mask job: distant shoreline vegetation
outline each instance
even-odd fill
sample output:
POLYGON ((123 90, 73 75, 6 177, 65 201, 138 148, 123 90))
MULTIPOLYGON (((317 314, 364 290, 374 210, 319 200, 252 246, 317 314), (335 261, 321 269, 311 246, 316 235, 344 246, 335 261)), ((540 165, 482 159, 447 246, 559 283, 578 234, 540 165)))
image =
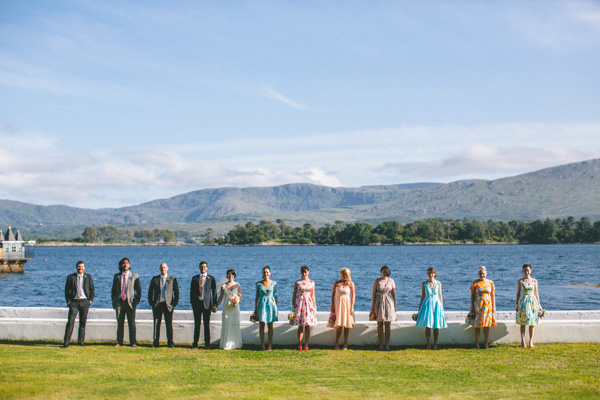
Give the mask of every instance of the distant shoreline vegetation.
MULTIPOLYGON (((420 220, 404 224, 394 221, 385 221, 376 226, 364 222, 346 223, 339 221, 316 228, 311 224, 307 223, 299 227, 288 226, 282 219, 277 219, 275 223, 264 220, 258 223, 248 222, 244 225, 237 225, 225 235, 216 235, 212 228, 207 229, 206 233, 199 237, 189 232, 165 230, 118 229, 112 226, 102 227, 86 227, 81 237, 70 241, 74 243, 97 245, 121 245, 126 244, 159 245, 197 244, 212 245, 369 245, 377 244, 388 245, 441 244, 547 244, 592 243, 600 242, 600 221, 592 222, 586 217, 576 220, 572 217, 561 219, 528 222, 516 221, 505 222, 468 220, 448 220, 434 219, 420 220)), ((39 240, 40 245, 55 240, 39 240)))

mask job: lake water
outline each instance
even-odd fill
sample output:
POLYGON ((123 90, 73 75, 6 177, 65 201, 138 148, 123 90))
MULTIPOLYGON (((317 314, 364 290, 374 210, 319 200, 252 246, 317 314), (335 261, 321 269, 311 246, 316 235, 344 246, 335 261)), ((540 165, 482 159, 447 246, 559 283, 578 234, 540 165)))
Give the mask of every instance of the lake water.
POLYGON ((426 269, 431 266, 435 268, 442 283, 445 309, 449 311, 468 310, 470 295, 469 286, 471 281, 477 278, 477 268, 484 264, 488 270, 488 278, 495 282, 498 310, 514 310, 516 283, 521 276, 522 263, 530 263, 533 267, 533 276, 538 279, 542 306, 548 310, 583 310, 600 309, 600 288, 580 285, 600 283, 600 245, 483 245, 476 246, 342 246, 221 247, 37 247, 35 259, 26 263, 24 274, 0 274, 0 306, 34 306, 65 307, 64 290, 66 275, 75 272, 75 263, 79 260, 86 262, 86 273, 92 274, 96 290, 94 307, 111 308, 110 293, 113 275, 118 271, 118 261, 124 257, 130 258, 132 270, 140 275, 143 293, 139 308, 148 309, 147 292, 151 278, 158 273, 159 263, 166 262, 169 266, 169 273, 177 277, 181 293, 178 309, 190 309, 189 290, 192 276, 199 273, 198 264, 202 259, 208 262, 210 274, 220 279, 229 267, 237 270, 237 281, 242 285, 243 296, 241 310, 253 310, 255 283, 260 280, 262 267, 269 264, 273 280, 277 281, 280 309, 290 310, 294 282, 300 277, 299 270, 304 263, 310 267, 310 278, 316 282, 317 308, 323 311, 329 308, 332 285, 339 276, 339 269, 344 266, 350 267, 357 290, 356 311, 369 311, 372 285, 382 265, 389 265, 397 287, 398 311, 417 310, 420 297, 420 283, 426 279, 426 269))

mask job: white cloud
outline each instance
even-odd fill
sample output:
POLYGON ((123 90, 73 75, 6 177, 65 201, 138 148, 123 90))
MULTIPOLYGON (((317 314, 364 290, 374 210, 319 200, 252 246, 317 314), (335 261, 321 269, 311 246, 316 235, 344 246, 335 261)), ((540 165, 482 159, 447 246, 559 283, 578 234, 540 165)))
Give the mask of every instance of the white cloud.
POLYGON ((593 153, 574 150, 568 147, 550 147, 546 148, 524 147, 491 147, 483 145, 472 145, 457 154, 445 158, 419 162, 409 162, 387 163, 380 168, 381 171, 392 170, 400 177, 418 177, 422 179, 445 180, 452 178, 471 176, 471 177, 500 176, 515 174, 588 159, 593 157, 593 153))
POLYGON ((269 87, 265 87, 266 96, 272 99, 276 100, 285 104, 297 110, 303 111, 309 109, 304 105, 292 100, 280 93, 276 91, 269 87))

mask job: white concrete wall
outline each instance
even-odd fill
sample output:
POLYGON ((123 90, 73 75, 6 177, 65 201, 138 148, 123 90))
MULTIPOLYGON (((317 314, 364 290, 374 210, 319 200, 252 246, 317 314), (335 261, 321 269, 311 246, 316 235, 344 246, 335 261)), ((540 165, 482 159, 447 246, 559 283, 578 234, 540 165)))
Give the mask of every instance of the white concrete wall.
MULTIPOLYGON (((0 307, 0 340, 46 340, 63 341, 68 308, 26 308, 0 307)), ((565 343, 586 342, 600 343, 600 310, 592 311, 550 311, 535 330, 535 343, 561 342, 565 343)), ((88 316, 86 332, 86 342, 116 342, 116 320, 114 310, 91 308, 88 316)), ((414 327, 414 323, 411 319, 412 312, 397 312, 398 321, 392 323, 391 346, 413 346, 424 345, 424 329, 414 327)), ((468 327, 464 322, 467 312, 445 312, 449 328, 440 330, 439 344, 471 344, 473 340, 473 329, 468 327)), ((499 311, 497 315, 497 326, 490 329, 490 340, 497 343, 520 343, 519 326, 514 323, 514 312, 499 311)), ((368 321, 368 312, 356 312, 356 327, 350 331, 349 345, 378 345, 376 322, 368 321)), ((180 344, 191 344, 193 337, 193 316, 190 310, 176 310, 174 316, 174 342, 180 344)), ((297 329, 287 322, 288 311, 280 311, 279 317, 280 322, 275 323, 274 345, 293 345, 297 343, 296 335, 297 329)), ((333 345, 335 330, 326 327, 328 312, 318 312, 319 325, 311 329, 310 343, 314 345, 333 345)), ((143 342, 152 342, 152 312, 148 310, 138 310, 136 316, 137 340, 143 342)), ((258 325, 249 321, 250 312, 242 312, 241 330, 244 344, 259 344, 258 325)), ((212 315, 211 324, 211 334, 213 345, 217 345, 220 335, 221 312, 212 315)), ((167 341, 163 322, 161 342, 167 341)), ((72 342, 76 342, 77 322, 73 334, 72 342)), ((128 331, 125 327, 125 343, 128 339, 128 331)))

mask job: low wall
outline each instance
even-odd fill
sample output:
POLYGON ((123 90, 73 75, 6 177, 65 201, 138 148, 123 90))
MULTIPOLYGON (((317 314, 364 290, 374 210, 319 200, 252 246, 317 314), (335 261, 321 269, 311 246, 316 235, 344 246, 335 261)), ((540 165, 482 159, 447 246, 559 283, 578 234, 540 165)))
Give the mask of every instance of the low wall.
MULTIPOLYGON (((0 307, 0 340, 44 340, 63 341, 68 308, 30 308, 0 307)), ((535 343, 561 342, 566 343, 589 342, 600 343, 600 310, 593 311, 549 311, 535 331, 535 343)), ((91 308, 88 316, 86 332, 86 342, 116 342, 116 320, 114 310, 91 308)), ((390 344, 394 346, 411 346, 424 345, 424 329, 415 327, 411 318, 412 312, 397 312, 397 321, 391 324, 392 328, 390 344)), ((471 344, 473 340, 473 329, 468 327, 464 322, 467 312, 445 312, 448 328, 440 330, 439 344, 454 344, 458 345, 471 344)), ((519 326, 514 323, 516 317, 514 312, 501 311, 496 313, 497 326, 490 329, 490 341, 497 343, 520 343, 519 326)), ((356 312, 356 327, 350 330, 349 345, 378 345, 376 322, 368 320, 368 312, 356 312)), ((179 344, 191 344, 193 337, 193 316, 191 310, 176 310, 174 314, 174 341, 179 344)), ((287 322, 288 311, 280 311, 279 321, 274 324, 274 345, 293 345, 297 343, 297 328, 287 322)), ((335 334, 334 329, 326 327, 328 312, 318 312, 319 324, 311 329, 310 343, 314 345, 333 345, 335 334)), ((152 342, 153 323, 151 310, 138 310, 136 315, 137 341, 152 342)), ((250 312, 241 312, 242 339, 245 344, 259 344, 258 323, 254 324, 249 321, 250 312)), ((219 342, 222 314, 218 312, 211 317, 211 335, 214 346, 219 342)), ((162 342, 167 341, 163 322, 161 337, 162 342)), ((77 328, 76 322, 72 342, 76 342, 77 328)), ((127 327, 125 329, 125 342, 128 338, 127 327)))

